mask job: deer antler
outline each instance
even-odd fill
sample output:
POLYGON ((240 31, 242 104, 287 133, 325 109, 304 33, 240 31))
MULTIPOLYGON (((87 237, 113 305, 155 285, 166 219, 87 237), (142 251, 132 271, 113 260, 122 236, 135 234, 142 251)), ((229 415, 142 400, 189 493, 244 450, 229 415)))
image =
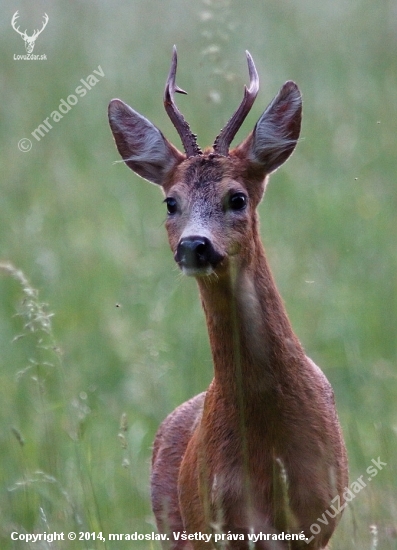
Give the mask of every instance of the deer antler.
POLYGON ((47 24, 49 19, 48 15, 45 13, 44 15, 44 19, 42 28, 39 30, 35 30, 31 38, 32 38, 36 39, 39 34, 43 31, 47 24))
POLYGON ((16 22, 19 17, 19 11, 16 11, 12 19, 11 24, 15 31, 21 35, 22 37, 26 37, 26 29, 25 32, 21 32, 19 29, 19 27, 16 27, 16 22))
POLYGON ((244 85, 244 96, 240 105, 215 140, 213 146, 214 152, 224 156, 228 156, 229 147, 236 134, 249 112, 255 100, 259 90, 259 77, 252 57, 247 50, 246 54, 250 79, 250 85, 248 89, 244 85))
POLYGON ((174 46, 170 70, 166 83, 164 95, 164 107, 170 119, 174 125, 182 141, 183 146, 188 157, 194 156, 203 154, 197 143, 196 139, 196 135, 192 133, 189 125, 177 107, 174 101, 174 92, 185 94, 187 93, 176 85, 175 81, 177 65, 177 53, 176 46, 174 46))

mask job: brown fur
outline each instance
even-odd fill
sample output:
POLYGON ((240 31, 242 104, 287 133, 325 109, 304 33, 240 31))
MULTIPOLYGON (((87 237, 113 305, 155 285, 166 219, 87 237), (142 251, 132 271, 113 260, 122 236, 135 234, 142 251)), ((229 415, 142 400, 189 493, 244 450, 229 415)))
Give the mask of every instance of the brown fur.
MULTIPOLYGON (((212 149, 188 158, 177 151, 149 121, 118 100, 112 100, 109 109, 109 117, 116 144, 125 162, 137 173, 160 186, 175 208, 167 218, 166 226, 171 249, 183 269, 196 277, 207 324, 214 366, 214 378, 207 390, 178 407, 162 423, 154 442, 151 483, 153 508, 159 530, 170 537, 163 547, 175 550, 207 550, 215 547, 214 542, 188 541, 175 537, 172 533, 254 533, 303 532, 311 541, 272 542, 258 541, 254 546, 256 550, 325 549, 340 517, 325 516, 328 521, 313 538, 310 528, 330 507, 332 501, 338 494, 343 505, 343 491, 348 481, 346 452, 336 412, 332 388, 321 370, 308 358, 293 331, 269 268, 259 234, 257 207, 262 198, 269 174, 280 166, 294 150, 300 131, 301 99, 297 85, 287 81, 244 142, 225 156, 215 154, 212 149), (211 261, 197 260, 191 269, 181 262, 178 252, 184 241, 197 242, 197 238, 211 246, 211 261), (238 193, 246 198, 246 207, 234 209, 231 198, 238 193)), ((221 547, 236 550, 249 550, 248 541, 234 540, 221 547)))
MULTIPOLYGON (((165 532, 180 531, 211 533, 215 524, 224 532, 243 532, 304 531, 307 537, 311 537, 310 527, 326 510, 335 496, 342 493, 347 483, 346 454, 336 414, 332 389, 322 372, 306 356, 292 329, 268 266, 259 236, 256 208, 264 189, 263 178, 247 180, 248 166, 234 156, 230 159, 216 159, 215 167, 205 163, 205 159, 185 161, 165 186, 166 194, 190 193, 186 199, 212 202, 211 230, 214 244, 226 258, 213 277, 197 279, 206 317, 214 364, 215 377, 203 398, 202 394, 177 409, 164 421, 156 438, 152 474, 152 496, 159 521, 159 529, 165 532), (239 224, 222 227, 215 207, 230 185, 246 190, 251 200, 250 211, 239 224), (280 463, 287 476, 288 493, 285 499, 280 463), (231 245, 240 252, 233 256, 226 254, 231 245), (161 502, 169 499, 174 503, 162 507, 161 502), (197 166, 206 166, 202 173, 197 166)), ((330 520, 311 544, 291 542, 291 548, 325 548, 339 518, 330 520)), ((167 227, 171 248, 175 251, 182 229, 168 220, 167 227)), ((208 543, 199 542, 192 545, 196 550, 208 548, 208 543)), ((249 548, 239 540, 227 548, 249 548)), ((191 548, 179 540, 172 548, 191 548)), ((275 548, 263 542, 255 548, 275 548)))

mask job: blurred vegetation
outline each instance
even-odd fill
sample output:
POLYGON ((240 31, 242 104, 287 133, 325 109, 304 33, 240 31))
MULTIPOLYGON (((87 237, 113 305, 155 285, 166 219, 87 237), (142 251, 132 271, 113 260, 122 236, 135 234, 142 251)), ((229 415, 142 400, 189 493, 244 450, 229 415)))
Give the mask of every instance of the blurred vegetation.
POLYGON ((248 78, 244 53, 247 48, 255 59, 261 80, 261 93, 238 138, 244 138, 285 79, 297 81, 304 96, 303 137, 293 158, 273 177, 260 211, 264 244, 294 327, 310 356, 322 367, 334 387, 349 454, 351 481, 356 480, 377 457, 388 464, 348 507, 333 540, 333 548, 396 549, 397 519, 397 397, 396 340, 397 313, 396 178, 397 62, 397 4, 391 0, 324 0, 254 0, 244 3, 233 0, 164 0, 37 2, 3 0, 1 23, 1 101, 0 307, 0 548, 131 548, 131 543, 11 543, 10 532, 99 531, 106 533, 150 532, 155 528, 149 501, 150 446, 159 423, 175 406, 208 386, 212 369, 205 324, 194 281, 180 278, 166 240, 161 192, 120 165, 105 116, 109 99, 119 96, 151 120, 179 147, 179 140, 162 107, 162 94, 174 42, 179 52, 178 83, 190 93, 178 102, 203 146, 211 143, 242 97, 242 87, 248 78), (99 65, 105 75, 39 142, 30 135, 99 65), (44 11, 50 16, 47 28, 37 39, 34 54, 47 54, 47 61, 14 61, 14 54, 25 54, 24 42, 9 25, 18 8, 21 29, 39 28, 44 11), (17 148, 21 138, 31 138, 32 150, 24 153, 17 148))

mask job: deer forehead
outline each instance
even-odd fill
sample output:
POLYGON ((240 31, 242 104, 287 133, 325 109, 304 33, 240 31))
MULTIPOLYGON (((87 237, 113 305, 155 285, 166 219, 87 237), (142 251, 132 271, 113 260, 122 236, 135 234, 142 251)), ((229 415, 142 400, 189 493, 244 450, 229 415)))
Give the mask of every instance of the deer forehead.
POLYGON ((205 200, 208 204, 218 202, 229 193, 233 191, 243 191, 248 192, 244 180, 241 163, 235 159, 215 156, 211 154, 190 158, 181 163, 169 181, 164 186, 164 190, 167 196, 178 195, 185 203, 191 205, 198 201, 205 200))

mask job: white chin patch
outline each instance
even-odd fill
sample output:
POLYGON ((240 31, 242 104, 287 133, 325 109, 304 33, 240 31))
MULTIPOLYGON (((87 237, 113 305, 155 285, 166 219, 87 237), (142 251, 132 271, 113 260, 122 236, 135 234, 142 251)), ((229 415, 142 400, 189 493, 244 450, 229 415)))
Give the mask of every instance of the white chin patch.
POLYGON ((211 275, 214 271, 211 265, 208 266, 203 268, 192 268, 182 267, 182 273, 187 276, 192 277, 203 277, 211 275))

